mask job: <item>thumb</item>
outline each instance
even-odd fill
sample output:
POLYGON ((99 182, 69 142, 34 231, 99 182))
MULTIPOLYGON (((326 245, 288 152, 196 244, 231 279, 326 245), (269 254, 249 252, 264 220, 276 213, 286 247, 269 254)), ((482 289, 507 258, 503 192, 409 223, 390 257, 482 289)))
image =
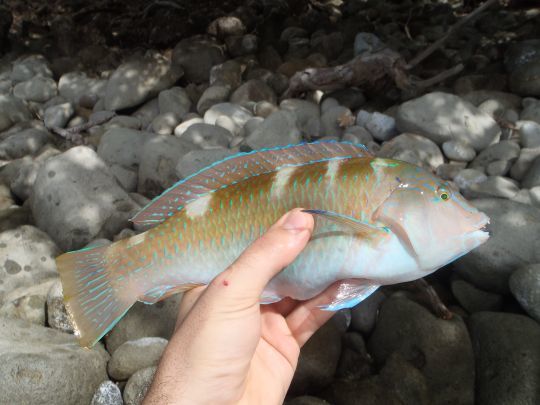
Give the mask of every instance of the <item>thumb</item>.
POLYGON ((228 296, 246 298, 253 301, 253 304, 257 303, 265 287, 272 278, 293 261, 307 244, 314 226, 314 221, 312 215, 305 213, 300 209, 294 209, 283 216, 262 236, 246 249, 238 259, 226 270, 219 275, 211 284, 211 289, 218 289, 228 296))

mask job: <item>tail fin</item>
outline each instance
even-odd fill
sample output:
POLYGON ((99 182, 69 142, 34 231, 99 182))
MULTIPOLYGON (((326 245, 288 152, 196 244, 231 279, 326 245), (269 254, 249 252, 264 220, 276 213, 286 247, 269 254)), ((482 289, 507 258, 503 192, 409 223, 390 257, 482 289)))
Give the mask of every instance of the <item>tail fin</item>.
POLYGON ((111 285, 114 275, 109 267, 105 256, 108 249, 114 246, 100 246, 93 248, 89 248, 63 254, 56 259, 58 271, 62 281, 64 296, 64 302, 74 324, 76 335, 78 335, 81 346, 91 347, 105 335, 123 316, 136 301, 136 296, 131 299, 118 295, 118 290, 111 285))

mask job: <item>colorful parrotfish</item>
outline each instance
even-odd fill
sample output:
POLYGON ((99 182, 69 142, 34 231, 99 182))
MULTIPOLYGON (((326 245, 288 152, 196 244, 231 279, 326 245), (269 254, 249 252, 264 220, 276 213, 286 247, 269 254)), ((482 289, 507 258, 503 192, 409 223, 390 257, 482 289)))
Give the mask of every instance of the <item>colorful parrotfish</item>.
POLYGON ((278 218, 292 208, 302 207, 316 217, 316 226, 311 240, 296 260, 270 282, 261 298, 262 303, 275 302, 286 296, 302 300, 313 297, 338 280, 345 280, 335 299, 322 309, 335 310, 356 305, 382 285, 410 281, 427 275, 485 242, 489 235, 485 228, 489 218, 467 203, 459 193, 424 169, 405 162, 374 157, 364 146, 342 142, 319 142, 268 149, 239 154, 218 162, 180 181, 153 201, 132 219, 138 227, 154 226, 145 232, 110 245, 87 248, 57 257, 57 263, 64 290, 66 307, 71 315, 82 346, 92 346, 113 327, 136 301, 152 304, 175 293, 208 283, 236 259, 249 244, 264 233, 278 218))

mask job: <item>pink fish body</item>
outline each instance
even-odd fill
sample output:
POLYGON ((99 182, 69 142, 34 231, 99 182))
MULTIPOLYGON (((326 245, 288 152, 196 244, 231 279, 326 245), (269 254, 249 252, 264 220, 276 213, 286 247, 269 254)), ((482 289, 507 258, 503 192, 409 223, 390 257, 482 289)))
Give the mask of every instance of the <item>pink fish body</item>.
POLYGON ((281 215, 295 207, 302 207, 316 216, 316 226, 311 240, 296 260, 270 282, 261 298, 262 303, 276 302, 286 296, 301 300, 313 297, 337 280, 345 280, 337 296, 324 309, 335 310, 356 305, 380 286, 422 278, 488 240, 488 233, 483 229, 489 219, 465 201, 461 195, 427 171, 409 163, 373 157, 363 146, 340 142, 319 142, 258 151, 237 155, 215 164, 179 182, 153 201, 132 220, 137 226, 153 228, 133 237, 108 245, 67 253, 56 259, 63 284, 66 306, 72 317, 82 346, 91 346, 112 328, 136 301, 154 303, 172 294, 209 282, 232 263, 249 244, 264 233, 281 215))

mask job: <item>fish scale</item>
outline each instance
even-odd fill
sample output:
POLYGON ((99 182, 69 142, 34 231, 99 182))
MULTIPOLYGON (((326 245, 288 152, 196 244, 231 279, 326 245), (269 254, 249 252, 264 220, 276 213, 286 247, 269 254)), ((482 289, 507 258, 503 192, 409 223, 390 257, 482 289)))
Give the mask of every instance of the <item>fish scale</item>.
MULTIPOLYGON (((66 307, 74 322, 82 346, 91 346, 109 330, 137 300, 150 304, 195 286, 207 284, 234 261, 250 243, 259 237, 284 214, 295 207, 302 207, 316 216, 314 232, 308 245, 289 266, 272 279, 263 292, 261 302, 270 303, 287 296, 297 299, 308 299, 319 293, 335 281, 342 280, 342 286, 327 309, 334 310, 355 305, 374 291, 380 285, 418 278, 424 269, 416 251, 418 247, 398 222, 413 219, 399 208, 410 203, 407 199, 403 205, 395 196, 408 196, 408 184, 418 200, 423 199, 423 193, 439 193, 438 180, 425 171, 407 163, 373 157, 363 146, 342 142, 319 142, 251 152, 225 159, 179 182, 149 204, 133 220, 138 227, 153 227, 140 234, 112 244, 65 254, 57 258, 58 269, 64 286, 66 307)), ((461 250, 474 247, 475 240, 465 243, 460 240, 461 250)), ((426 200, 436 209, 447 207, 433 203, 436 194, 426 200)), ((469 209, 463 201, 459 200, 460 209, 469 209)))

